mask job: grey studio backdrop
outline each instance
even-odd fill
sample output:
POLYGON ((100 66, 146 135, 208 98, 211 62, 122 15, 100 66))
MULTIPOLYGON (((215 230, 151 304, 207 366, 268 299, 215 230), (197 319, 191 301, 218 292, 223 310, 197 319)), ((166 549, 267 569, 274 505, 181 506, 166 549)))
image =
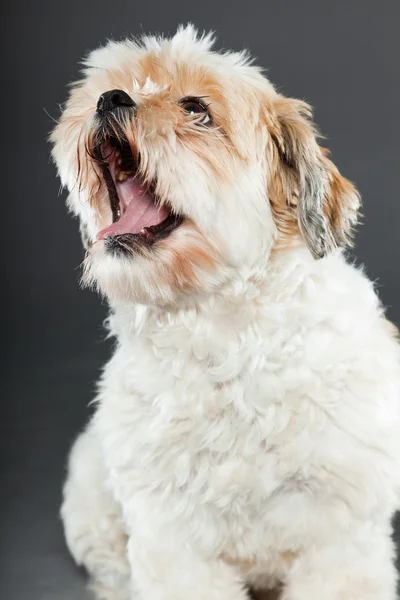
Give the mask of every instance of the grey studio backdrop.
POLYGON ((390 318, 400 325, 400 282, 398 277, 400 204, 399 199, 400 82, 399 77, 400 38, 399 34, 400 4, 397 0, 312 0, 204 1, 150 0, 142 3, 104 0, 36 1, 15 1, 2 9, 2 56, 7 58, 2 75, 2 225, 1 230, 3 343, 0 454, 1 471, 0 550, 0 597, 5 600, 87 599, 84 576, 75 568, 65 549, 58 512, 68 446, 87 418, 97 376, 110 351, 110 343, 105 341, 101 325, 107 308, 92 292, 78 290, 79 266, 83 256, 77 224, 67 216, 54 167, 50 164, 47 137, 67 92, 66 84, 78 77, 78 60, 106 38, 151 31, 174 32, 178 23, 192 21, 201 29, 216 29, 219 47, 238 49, 248 47, 282 92, 309 101, 315 108, 315 117, 340 170, 358 185, 364 201, 364 225, 359 229, 354 257, 376 282, 390 318))

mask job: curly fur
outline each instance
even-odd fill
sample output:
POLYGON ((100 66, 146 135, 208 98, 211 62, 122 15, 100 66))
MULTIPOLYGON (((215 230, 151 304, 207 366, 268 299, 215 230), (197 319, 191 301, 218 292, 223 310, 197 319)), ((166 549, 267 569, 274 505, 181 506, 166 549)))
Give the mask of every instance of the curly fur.
POLYGON ((172 39, 146 37, 139 41, 112 42, 88 56, 83 79, 75 85, 53 137, 54 155, 63 184, 70 189, 69 207, 79 216, 87 247, 85 282, 96 286, 110 301, 109 331, 117 340, 117 347, 100 380, 95 416, 72 448, 62 510, 67 543, 77 563, 87 566, 97 598, 112 600, 245 600, 248 588, 280 588, 282 600, 396 600, 396 577, 390 520, 400 501, 400 353, 397 338, 365 273, 347 262, 341 246, 350 242, 360 200, 354 186, 342 177, 318 144, 308 105, 281 96, 245 54, 214 52, 211 36, 198 36, 191 26, 180 29, 172 39), (132 147, 141 153, 143 175, 157 180, 159 198, 185 217, 184 224, 150 251, 123 258, 109 254, 95 233, 110 222, 110 208, 96 157, 90 152, 97 98, 114 87, 128 92, 139 106, 135 122, 122 124, 132 147), (179 98, 190 95, 207 96, 215 127, 201 128, 187 122, 178 104, 179 98))

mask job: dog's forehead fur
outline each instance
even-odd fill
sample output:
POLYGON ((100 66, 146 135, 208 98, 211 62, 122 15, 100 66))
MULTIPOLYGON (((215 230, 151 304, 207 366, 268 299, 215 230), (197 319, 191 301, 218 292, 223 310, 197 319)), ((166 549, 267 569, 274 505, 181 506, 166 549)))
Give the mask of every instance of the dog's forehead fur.
POLYGON ((149 123, 149 131, 162 130, 162 124, 178 126, 183 117, 176 103, 184 96, 202 97, 209 107, 217 125, 221 128, 231 141, 231 148, 245 157, 254 150, 254 143, 249 143, 249 134, 252 128, 265 121, 265 111, 269 100, 277 97, 274 87, 263 74, 261 69, 251 64, 251 59, 247 52, 231 52, 219 53, 212 50, 214 40, 211 34, 200 37, 192 26, 180 29, 172 39, 144 37, 139 40, 112 41, 103 47, 92 52, 86 60, 84 73, 88 79, 83 84, 81 101, 95 105, 100 94, 109 89, 121 89, 133 96, 139 107, 143 106, 142 120, 149 123), (152 119, 153 114, 158 121, 152 119))
POLYGON ((200 36, 192 26, 181 27, 172 38, 154 37, 145 36, 138 40, 125 40, 121 42, 110 41, 104 46, 92 52, 85 62, 86 69, 103 69, 116 74, 125 72, 130 78, 134 77, 143 87, 148 77, 160 86, 171 84, 171 77, 186 75, 201 78, 212 73, 218 78, 226 83, 235 80, 264 89, 274 90, 272 84, 264 77, 260 68, 253 65, 250 55, 246 52, 226 52, 222 53, 211 50, 215 40, 212 34, 200 36))

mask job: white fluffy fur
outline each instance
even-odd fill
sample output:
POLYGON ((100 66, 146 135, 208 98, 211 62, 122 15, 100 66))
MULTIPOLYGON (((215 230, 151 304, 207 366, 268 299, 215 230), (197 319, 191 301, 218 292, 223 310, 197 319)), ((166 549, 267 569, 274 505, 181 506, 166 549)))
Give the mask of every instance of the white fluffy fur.
MULTIPOLYGON (((270 254, 277 234, 264 189, 259 147, 249 148, 251 159, 232 167, 231 185, 216 182, 179 148, 174 150, 173 134, 158 173, 162 183, 171 177, 176 205, 181 205, 219 254, 217 270, 198 273, 199 289, 188 295, 157 283, 157 260, 122 262, 106 256, 100 242, 92 248, 92 277, 109 298, 112 309, 108 327, 119 343, 101 379, 95 416, 72 448, 62 511, 68 545, 77 563, 87 566, 99 599, 118 600, 245 600, 247 585, 270 588, 283 583, 283 600, 395 600, 396 578, 390 520, 400 501, 400 352, 392 326, 386 321, 373 287, 363 272, 348 263, 340 248, 316 261, 302 242, 270 254)), ((273 87, 242 56, 211 53, 209 37, 198 39, 190 26, 168 41, 147 38, 142 47, 133 42, 110 44, 90 55, 84 84, 94 100, 104 91, 96 69, 119 69, 149 51, 170 53, 171 60, 195 61, 222 77, 228 76, 227 95, 244 84, 274 94, 273 87)), ((57 133, 55 155, 62 179, 72 192, 70 203, 86 225, 92 238, 108 215, 88 206, 83 191, 76 193, 75 138, 69 143, 57 133)), ((141 86, 132 74, 132 87, 126 91, 147 97, 164 92, 149 79, 141 86)), ((170 244, 196 233, 178 229, 170 244)))

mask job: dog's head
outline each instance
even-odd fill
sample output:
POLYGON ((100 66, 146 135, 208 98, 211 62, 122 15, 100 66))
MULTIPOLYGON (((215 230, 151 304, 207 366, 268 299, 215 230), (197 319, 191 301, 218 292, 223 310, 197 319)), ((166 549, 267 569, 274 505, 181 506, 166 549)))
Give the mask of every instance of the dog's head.
POLYGON ((85 63, 84 78, 74 85, 62 116, 52 135, 53 153, 63 183, 70 191, 69 206, 80 217, 82 234, 87 250, 85 265, 85 281, 95 283, 111 300, 168 303, 183 295, 208 293, 239 273, 244 276, 264 269, 271 253, 305 242, 314 258, 321 258, 335 248, 349 243, 359 204, 357 192, 339 173, 317 142, 309 106, 303 102, 282 97, 244 53, 217 53, 211 50, 212 36, 201 36, 190 26, 179 30, 172 39, 146 37, 139 41, 112 42, 90 54, 85 63))

